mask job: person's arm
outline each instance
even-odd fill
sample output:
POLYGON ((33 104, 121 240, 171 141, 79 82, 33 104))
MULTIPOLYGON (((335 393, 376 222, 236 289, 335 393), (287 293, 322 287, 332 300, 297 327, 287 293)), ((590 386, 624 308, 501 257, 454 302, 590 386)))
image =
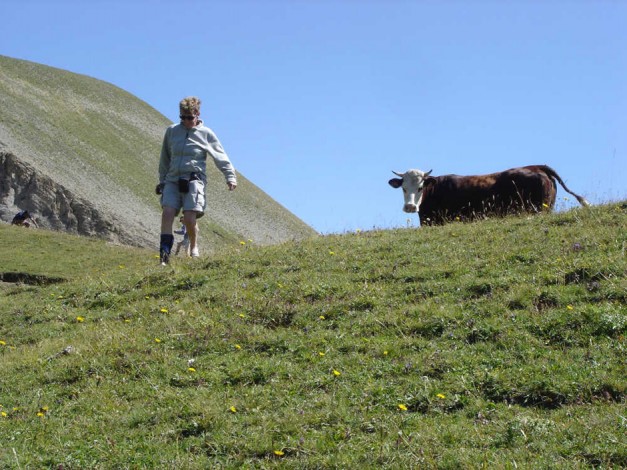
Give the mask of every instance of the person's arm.
POLYGON ((227 154, 217 137, 212 131, 208 133, 209 152, 213 158, 216 167, 223 173, 230 190, 234 189, 237 185, 237 180, 235 170, 227 154))
POLYGON ((160 155, 159 170, 159 184, 162 185, 165 181, 168 170, 169 170, 171 157, 170 152, 169 140, 170 128, 168 128, 165 133, 163 140, 162 147, 160 155))

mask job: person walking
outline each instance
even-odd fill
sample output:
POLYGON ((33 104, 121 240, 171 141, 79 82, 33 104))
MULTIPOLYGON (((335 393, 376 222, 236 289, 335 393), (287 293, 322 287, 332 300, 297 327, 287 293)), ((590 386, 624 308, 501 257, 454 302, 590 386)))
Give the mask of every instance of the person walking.
POLYGON ((22 210, 14 216, 12 220, 11 225, 23 226, 27 228, 31 226, 38 227, 36 222, 27 210, 22 210))
POLYGON ((203 216, 206 206, 206 161, 208 156, 212 157, 215 165, 224 175, 228 189, 232 191, 238 186, 234 167, 214 132, 204 124, 200 117, 201 99, 192 96, 182 99, 179 104, 181 123, 168 126, 164 136, 159 165, 159 181, 155 192, 161 196, 162 215, 161 219, 160 260, 162 265, 168 264, 174 240, 173 229, 173 222, 179 211, 183 210, 183 220, 189 240, 190 255, 194 258, 199 257, 198 240, 197 219, 203 216))

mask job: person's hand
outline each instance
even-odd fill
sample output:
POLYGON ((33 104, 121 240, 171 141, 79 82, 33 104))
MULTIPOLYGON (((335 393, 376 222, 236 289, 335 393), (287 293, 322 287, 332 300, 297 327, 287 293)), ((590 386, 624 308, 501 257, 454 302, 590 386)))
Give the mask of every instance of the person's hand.
POLYGON ((227 185, 229 189, 229 191, 233 191, 237 186, 237 184, 233 182, 227 182, 227 185))
POLYGON ((155 193, 158 195, 161 195, 163 191, 164 183, 158 183, 155 189, 155 193))

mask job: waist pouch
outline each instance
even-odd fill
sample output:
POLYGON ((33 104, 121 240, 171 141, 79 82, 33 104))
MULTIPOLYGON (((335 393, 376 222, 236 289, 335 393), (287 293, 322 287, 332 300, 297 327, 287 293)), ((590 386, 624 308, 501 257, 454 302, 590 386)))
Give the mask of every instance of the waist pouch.
POLYGON ((189 179, 180 178, 178 181, 178 186, 179 192, 184 193, 188 193, 189 191, 189 183, 192 181, 196 181, 201 179, 199 175, 196 173, 191 173, 190 175, 190 179, 188 180, 189 179))
POLYGON ((179 192, 184 193, 188 193, 189 191, 189 180, 180 178, 178 181, 178 188, 179 192))

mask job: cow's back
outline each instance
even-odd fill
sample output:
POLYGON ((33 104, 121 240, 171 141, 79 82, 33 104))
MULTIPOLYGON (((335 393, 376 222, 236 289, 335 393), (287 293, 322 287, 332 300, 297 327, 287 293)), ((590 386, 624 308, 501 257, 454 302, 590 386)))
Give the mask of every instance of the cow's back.
POLYGON ((554 206, 556 193, 556 184, 554 180, 546 174, 542 167, 537 165, 512 169, 502 172, 495 184, 495 193, 500 196, 499 212, 502 216, 510 213, 525 212, 537 212, 554 206))

